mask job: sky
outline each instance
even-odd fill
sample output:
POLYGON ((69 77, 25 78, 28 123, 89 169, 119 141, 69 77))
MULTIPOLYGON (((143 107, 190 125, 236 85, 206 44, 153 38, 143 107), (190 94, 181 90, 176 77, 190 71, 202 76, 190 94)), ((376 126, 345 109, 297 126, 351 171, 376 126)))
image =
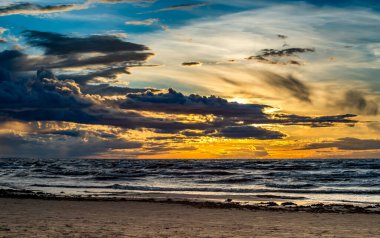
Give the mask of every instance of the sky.
POLYGON ((23 2, 0 0, 0 157, 43 157, 195 159, 231 159, 380 158, 380 127, 378 107, 380 100, 380 3, 376 0, 356 0, 338 1, 310 0, 301 1, 287 0, 185 1, 151 0, 27 0, 23 2))

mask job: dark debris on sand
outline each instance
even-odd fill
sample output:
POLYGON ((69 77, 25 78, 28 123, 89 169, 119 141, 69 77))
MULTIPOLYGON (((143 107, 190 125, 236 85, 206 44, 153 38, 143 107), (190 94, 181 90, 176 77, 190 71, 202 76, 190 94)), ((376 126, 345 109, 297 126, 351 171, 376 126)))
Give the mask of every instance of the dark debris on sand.
POLYGON ((380 204, 362 207, 349 204, 324 204, 322 203, 310 205, 298 205, 292 202, 284 202, 280 205, 273 201, 267 202, 261 202, 257 204, 242 204, 238 202, 235 202, 231 199, 226 199, 225 202, 199 201, 184 199, 175 199, 169 198, 165 199, 149 198, 107 197, 109 198, 99 197, 74 195, 70 196, 66 195, 58 195, 40 192, 40 191, 6 189, 0 189, 0 198, 32 199, 57 200, 89 201, 123 201, 146 202, 154 202, 187 205, 199 208, 239 209, 250 210, 290 211, 288 212, 295 212, 300 211, 316 213, 347 213, 380 214, 380 204))

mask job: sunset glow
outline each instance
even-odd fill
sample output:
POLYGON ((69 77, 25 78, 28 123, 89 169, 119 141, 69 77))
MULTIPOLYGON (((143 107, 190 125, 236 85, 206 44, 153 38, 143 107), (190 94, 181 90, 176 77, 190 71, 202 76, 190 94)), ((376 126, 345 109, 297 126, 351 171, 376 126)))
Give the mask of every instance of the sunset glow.
POLYGON ((109 0, 73 0, 67 1, 33 0, 23 3, 0 0, 0 153, 2 157, 72 157, 95 158, 185 159, 346 158, 378 158, 380 154, 380 125, 378 111, 380 86, 378 79, 380 72, 380 21, 379 4, 375 1, 346 1, 338 4, 327 1, 218 1, 170 1, 109 0))

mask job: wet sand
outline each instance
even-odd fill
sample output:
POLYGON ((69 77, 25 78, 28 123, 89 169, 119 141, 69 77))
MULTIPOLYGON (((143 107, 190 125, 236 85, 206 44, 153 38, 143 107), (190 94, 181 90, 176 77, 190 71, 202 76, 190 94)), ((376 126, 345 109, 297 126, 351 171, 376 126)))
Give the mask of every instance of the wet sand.
POLYGON ((140 201, 82 201, 0 198, 0 237, 182 237, 316 237, 380 237, 380 214, 340 213, 321 213, 255 210, 197 207, 181 204, 140 201))

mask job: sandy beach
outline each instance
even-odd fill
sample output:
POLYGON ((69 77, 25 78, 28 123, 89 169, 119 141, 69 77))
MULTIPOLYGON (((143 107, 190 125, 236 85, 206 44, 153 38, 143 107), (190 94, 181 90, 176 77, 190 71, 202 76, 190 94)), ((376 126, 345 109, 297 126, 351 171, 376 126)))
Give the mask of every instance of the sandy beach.
POLYGON ((155 202, 121 201, 80 201, 0 198, 0 237, 273 237, 380 237, 380 214, 334 213, 321 213, 299 212, 251 210, 214 208, 202 208, 186 205, 155 202))

